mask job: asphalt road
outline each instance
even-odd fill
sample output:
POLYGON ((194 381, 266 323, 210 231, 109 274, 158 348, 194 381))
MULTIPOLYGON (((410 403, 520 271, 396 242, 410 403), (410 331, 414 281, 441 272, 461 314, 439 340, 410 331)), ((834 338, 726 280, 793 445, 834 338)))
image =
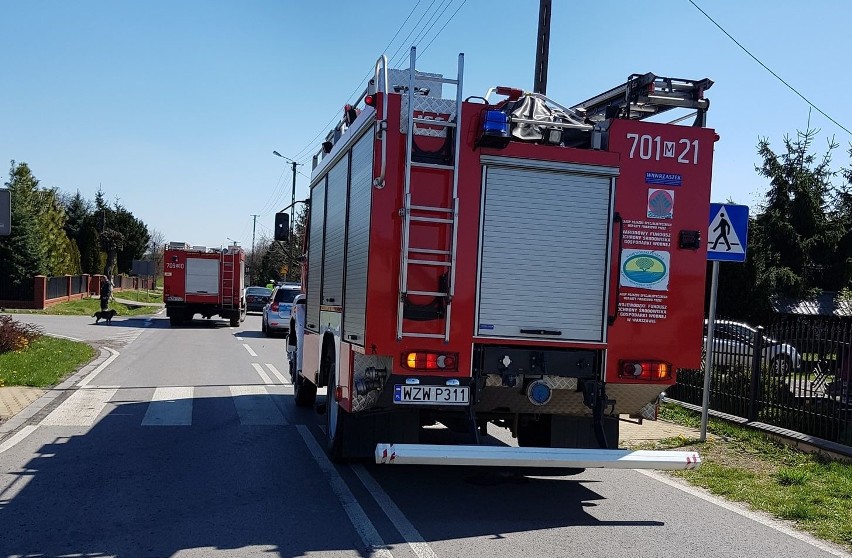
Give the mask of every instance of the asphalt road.
POLYGON ((230 328, 225 321, 196 319, 192 326, 171 330, 165 317, 117 319, 110 326, 92 325, 89 318, 22 315, 53 333, 90 340, 120 353, 82 387, 76 385, 0 442, 0 556, 224 556, 567 557, 751 557, 822 557, 846 555, 788 532, 783 526, 687 490, 663 476, 630 471, 591 470, 574 477, 527 477, 488 484, 471 469, 330 464, 323 454, 322 416, 293 405, 282 338, 265 338, 260 332, 260 316, 250 316, 241 328, 230 328))

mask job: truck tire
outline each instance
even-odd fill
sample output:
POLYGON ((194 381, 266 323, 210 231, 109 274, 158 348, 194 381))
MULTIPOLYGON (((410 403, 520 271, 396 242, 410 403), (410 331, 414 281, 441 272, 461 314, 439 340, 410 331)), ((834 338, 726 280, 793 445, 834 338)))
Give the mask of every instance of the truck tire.
POLYGON ((294 383, 294 402, 297 407, 311 407, 315 404, 317 392, 317 388, 314 383, 297 374, 294 383))
POLYGON ((238 316, 230 319, 230 326, 233 327, 239 327, 240 323, 240 319, 239 314, 238 316))
POLYGON ((330 459, 336 463, 344 462, 343 441, 351 415, 341 408, 336 397, 337 377, 336 367, 334 361, 334 355, 329 351, 323 351, 324 355, 323 363, 327 380, 326 426, 327 452, 330 459))
POLYGON ((170 325, 172 327, 177 327, 183 324, 181 318, 175 315, 173 315, 169 317, 170 325))

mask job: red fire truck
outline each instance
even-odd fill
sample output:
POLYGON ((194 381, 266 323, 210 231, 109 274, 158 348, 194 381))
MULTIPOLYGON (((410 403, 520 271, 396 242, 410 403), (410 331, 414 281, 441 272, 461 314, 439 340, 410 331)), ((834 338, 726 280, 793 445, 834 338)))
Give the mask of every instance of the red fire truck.
POLYGON ((691 468, 701 461, 695 452, 631 452, 617 449, 619 415, 652 417, 661 393, 674 382, 677 368, 699 367, 707 247, 701 234, 708 222, 715 131, 705 127, 710 80, 684 80, 637 73, 621 85, 579 104, 567 107, 541 95, 499 86, 483 97, 462 98, 463 55, 459 55, 456 78, 416 70, 414 47, 408 70, 388 70, 385 56, 378 60, 361 109, 349 106, 314 158, 306 239, 304 294, 294 307, 289 349, 297 405, 314 405, 318 386, 326 386, 327 446, 333 460, 375 455, 376 462, 572 467, 691 468), (488 422, 511 430, 519 447, 497 447, 481 443, 488 422), (691 125, 653 122, 651 118, 677 106, 690 112, 691 125), (438 422, 463 437, 462 444, 429 443, 438 422), (444 98, 444 85, 456 93, 444 98))
POLYGON ((195 314, 200 314, 207 319, 217 315, 230 320, 230 325, 235 327, 246 318, 246 305, 244 293, 245 281, 245 253, 239 246, 234 245, 221 249, 211 249, 201 246, 193 246, 180 242, 171 242, 166 248, 164 254, 164 285, 163 298, 171 326, 178 326, 190 322, 195 314))

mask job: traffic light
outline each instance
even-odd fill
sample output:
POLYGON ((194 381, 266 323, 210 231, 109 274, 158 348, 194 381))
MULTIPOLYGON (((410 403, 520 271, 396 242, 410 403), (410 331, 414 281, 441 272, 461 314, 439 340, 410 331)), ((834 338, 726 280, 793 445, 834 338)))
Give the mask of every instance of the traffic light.
POLYGON ((281 241, 286 242, 289 238, 289 214, 282 212, 278 212, 275 216, 275 222, 274 239, 277 241, 281 241))

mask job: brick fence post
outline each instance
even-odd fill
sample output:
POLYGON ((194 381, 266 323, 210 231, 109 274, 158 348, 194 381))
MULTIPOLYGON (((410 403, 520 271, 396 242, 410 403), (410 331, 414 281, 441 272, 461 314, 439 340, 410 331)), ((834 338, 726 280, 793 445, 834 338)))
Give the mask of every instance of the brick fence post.
POLYGON ((82 275, 83 279, 83 283, 85 284, 85 292, 81 293, 83 296, 83 298, 87 298, 91 292, 90 275, 88 274, 84 274, 82 275))
POLYGON ((46 308, 47 288, 47 277, 43 275, 38 275, 34 277, 34 300, 33 300, 35 309, 41 310, 46 308))
POLYGON ((66 281, 66 301, 70 301, 71 299, 72 287, 72 276, 67 274, 65 275, 66 281))

